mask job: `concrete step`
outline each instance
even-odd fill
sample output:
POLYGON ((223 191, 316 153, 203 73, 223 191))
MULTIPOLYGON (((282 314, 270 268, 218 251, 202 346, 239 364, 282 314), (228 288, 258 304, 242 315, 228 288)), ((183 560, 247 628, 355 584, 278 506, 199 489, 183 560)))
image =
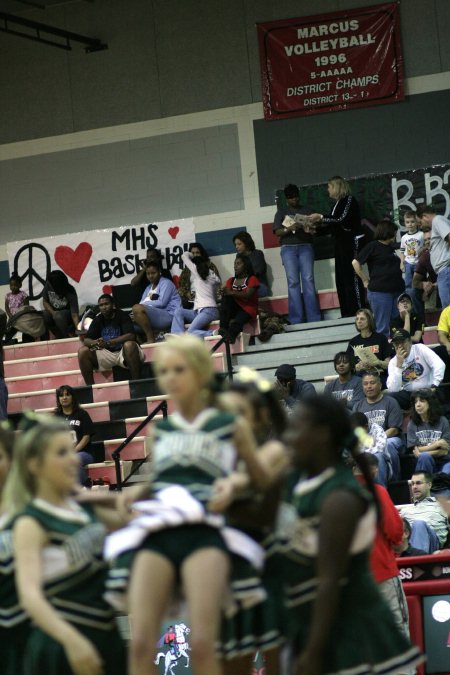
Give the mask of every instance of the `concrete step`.
MULTIPOLYGON (((94 403, 109 402, 111 408, 116 403, 135 398, 146 398, 145 394, 154 395, 156 382, 154 379, 145 379, 143 380, 114 382, 101 384, 96 384, 91 387, 82 386, 77 392, 81 391, 80 403, 94 403)), ((8 412, 13 414, 18 413, 24 410, 33 410, 45 408, 54 408, 56 402, 55 389, 49 389, 47 390, 24 392, 10 395, 8 403, 8 412)))
POLYGON ((288 363, 294 366, 305 366, 308 370, 313 370, 312 365, 316 363, 327 364, 325 375, 330 369, 330 362, 332 362, 335 354, 339 351, 343 351, 347 348, 348 340, 341 340, 325 342, 323 337, 319 345, 316 341, 312 341, 308 344, 293 346, 289 345, 281 349, 268 349, 261 353, 262 350, 258 350, 239 355, 235 357, 237 366, 246 366, 258 369, 261 368, 265 369, 274 368, 283 363, 288 363))
MULTIPOLYGON (((29 394, 40 394, 47 393, 52 390, 54 396, 54 390, 60 386, 65 384, 75 387, 82 387, 84 382, 80 372, 75 370, 44 374, 32 375, 6 378, 5 381, 8 387, 10 394, 10 400, 19 397, 29 398, 29 394)), ((113 376, 112 371, 103 371, 94 374, 95 383, 103 385, 106 383, 112 385, 121 384, 112 381, 113 376)), ((225 372, 226 368, 226 361, 224 353, 220 352, 212 355, 215 370, 218 372, 225 372)), ((29 403, 18 406, 15 402, 14 407, 8 407, 9 412, 17 412, 17 410, 30 409, 29 403)), ((52 401, 48 402, 48 397, 44 402, 40 401, 36 404, 31 406, 31 410, 37 407, 49 407, 54 404, 52 401)))
MULTIPOLYGON (((354 327, 354 323, 355 319, 351 317, 344 318, 338 317, 315 322, 304 323, 287 325, 285 328, 286 332, 308 331, 318 329, 326 329, 333 328, 337 326, 350 325, 354 327)), ((356 334, 356 328, 355 331, 356 334)))
POLYGON ((28 343, 21 343, 13 345, 4 346, 4 355, 5 361, 29 358, 32 358, 62 354, 72 353, 78 350, 82 343, 78 337, 71 338, 28 343))
POLYGON ((320 345, 324 341, 334 341, 338 339, 345 339, 347 342, 356 334, 353 326, 342 325, 344 326, 336 326, 331 329, 323 330, 318 329, 299 331, 291 331, 284 333, 273 335, 271 339, 267 342, 261 342, 256 338, 254 346, 249 346, 245 353, 249 353, 257 351, 272 350, 280 347, 301 345, 313 342, 320 345))
MULTIPOLYGON (((128 400, 107 401, 85 404, 81 404, 81 407, 87 411, 94 423, 115 422, 121 422, 125 420, 143 419, 155 409, 163 400, 167 400, 169 415, 172 411, 173 406, 171 401, 166 395, 158 395, 128 400)), ((50 407, 38 409, 35 412, 47 414, 52 414, 54 410, 54 406, 50 407)))
MULTIPOLYGON (((33 356, 16 359, 10 359, 5 361, 4 365, 6 378, 11 378, 36 375, 46 375, 50 373, 65 371, 75 371, 79 369, 78 355, 76 351, 71 353, 66 353, 38 356, 33 356)), ((248 344, 250 335, 241 333, 231 347, 232 354, 244 353, 248 344)), ((155 343, 142 345, 142 350, 144 351, 147 363, 153 362, 157 351, 163 343, 155 343)), ((205 344, 210 350, 220 341, 220 337, 213 336, 205 338, 205 344)), ((214 353, 225 353, 226 348, 223 343, 214 353)), ((72 342, 67 344, 73 347, 72 342)))
MULTIPOLYGON (((304 366, 300 366, 293 364, 296 369, 296 375, 298 379, 303 379, 313 383, 318 392, 322 391, 324 387, 324 377, 330 374, 330 363, 327 363, 321 364, 316 364, 312 367, 304 366)), ((257 368, 259 374, 271 382, 275 379, 275 371, 277 366, 286 361, 280 360, 276 367, 263 368, 257 368)))
MULTIPOLYGON (((87 472, 89 477, 93 480, 106 480, 111 485, 116 485, 116 475, 115 464, 112 460, 106 462, 97 462, 87 465, 87 472)), ((121 480, 123 481, 130 472, 132 468, 133 462, 131 461, 125 461, 121 460, 120 462, 121 480)))

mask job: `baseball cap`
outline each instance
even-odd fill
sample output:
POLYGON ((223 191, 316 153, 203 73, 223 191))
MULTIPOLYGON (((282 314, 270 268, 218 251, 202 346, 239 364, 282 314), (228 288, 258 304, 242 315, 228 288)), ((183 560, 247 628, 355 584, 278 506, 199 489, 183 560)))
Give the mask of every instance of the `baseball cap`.
POLYGON ((395 332, 395 333, 392 338, 392 342, 398 341, 411 340, 411 336, 409 332, 404 329, 400 329, 395 332))
POLYGON ((408 300, 412 303, 412 300, 409 294, 407 293, 402 293, 397 299, 397 304, 401 302, 402 300, 406 298, 408 300))
POLYGON ((275 376, 280 379, 290 381, 296 378, 296 371, 293 365, 286 364, 282 364, 276 369, 275 376))

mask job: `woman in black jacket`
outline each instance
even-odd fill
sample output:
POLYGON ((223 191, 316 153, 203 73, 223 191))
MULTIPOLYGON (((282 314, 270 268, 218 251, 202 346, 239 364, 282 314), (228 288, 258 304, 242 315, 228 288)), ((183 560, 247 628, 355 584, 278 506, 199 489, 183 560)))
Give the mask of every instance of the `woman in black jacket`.
POLYGON ((359 205, 357 201, 350 193, 350 187, 347 181, 339 176, 334 176, 328 180, 328 193, 331 199, 335 200, 335 205, 329 215, 313 214, 310 218, 311 222, 330 226, 335 242, 335 278, 341 313, 342 317, 354 316, 358 310, 366 306, 365 297, 365 290, 362 282, 353 269, 352 262, 366 242, 364 240, 364 232, 361 225, 361 218, 359 205))

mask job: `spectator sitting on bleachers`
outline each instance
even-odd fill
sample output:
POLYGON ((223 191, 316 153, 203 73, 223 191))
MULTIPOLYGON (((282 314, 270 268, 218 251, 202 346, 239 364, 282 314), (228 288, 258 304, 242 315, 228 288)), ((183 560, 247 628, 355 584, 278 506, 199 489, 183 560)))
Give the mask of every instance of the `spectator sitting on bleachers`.
POLYGON ((376 226, 374 234, 374 240, 366 245, 357 255, 352 264, 357 274, 363 281, 364 285, 368 290, 368 300, 375 319, 376 331, 388 337, 391 320, 399 314, 396 303, 398 295, 406 290, 400 267, 400 261, 394 248, 397 227, 393 222, 383 221, 376 226), (362 266, 367 263, 369 275, 364 271, 362 266))
MULTIPOLYGON (((179 277, 178 287, 178 291, 184 309, 193 309, 195 296, 192 282, 190 269, 185 265, 179 277)), ((209 269, 216 274, 220 280, 220 274, 215 264, 210 260, 206 251, 202 245, 194 242, 189 245, 189 251, 192 255, 192 258, 204 258, 208 263, 209 269)))
POLYGON ((376 478, 380 484, 386 487, 388 482, 392 477, 392 465, 390 455, 387 446, 387 437, 385 432, 381 426, 373 421, 371 424, 365 414, 361 412, 355 412, 350 415, 350 419, 352 426, 355 430, 362 430, 362 432, 357 432, 359 443, 359 448, 361 452, 368 453, 376 458, 377 462, 377 474, 376 478))
POLYGON ((409 410, 411 393, 416 390, 431 387, 436 388, 441 384, 445 371, 445 364, 433 350, 423 344, 412 344, 410 334, 401 328, 395 334, 392 339, 396 354, 389 363, 388 370, 387 388, 389 395, 396 399, 403 410, 409 410))
POLYGON ((391 321, 391 339, 398 330, 402 329, 410 333, 412 343, 422 343, 423 332, 424 328, 423 322, 423 318, 415 314, 412 309, 412 299, 407 293, 403 293, 399 297, 397 301, 399 316, 395 318, 391 321))
POLYGON ((436 498, 431 496, 432 478, 428 472, 413 472, 411 483, 413 498, 413 504, 404 506, 400 509, 401 516, 409 521, 411 528, 411 535, 410 539, 411 545, 415 548, 431 553, 443 547, 447 539, 449 526, 447 517, 436 498))
POLYGON ((441 405, 432 389, 422 389, 413 393, 411 397, 412 410, 407 429, 407 448, 413 450, 413 454, 417 457, 416 471, 424 471, 431 474, 442 472, 450 474, 450 423, 442 414, 441 405))
POLYGON ((435 298, 437 294, 437 276, 431 265, 430 254, 431 230, 424 230, 424 247, 421 252, 414 272, 412 284, 412 294, 413 306, 415 313, 423 318, 425 315, 425 302, 429 300, 434 291, 436 291, 435 298))
POLYGON ((93 370, 110 370, 114 365, 129 368, 132 379, 139 379, 141 363, 145 360, 145 356, 136 341, 133 324, 128 314, 114 306, 114 301, 111 295, 103 294, 98 299, 99 314, 93 320, 85 337, 83 346, 78 350, 78 358, 81 372, 87 386, 94 384, 93 370))
POLYGON ((171 333, 178 334, 185 332, 185 322, 192 322, 187 332, 201 337, 209 333, 207 329, 211 321, 218 320, 219 314, 216 303, 216 290, 220 282, 220 277, 214 272, 210 268, 208 259, 200 257, 193 257, 193 253, 186 252, 181 256, 186 269, 190 270, 192 287, 194 292, 194 305, 193 309, 186 309, 180 306, 174 313, 171 328, 171 333))
POLYGON ((256 249, 255 244, 251 235, 244 231, 234 234, 233 241, 237 253, 245 255, 249 257, 255 275, 259 281, 258 297, 266 297, 269 293, 269 289, 267 277, 267 266, 263 251, 256 249))
POLYGON ((253 271, 249 257, 237 253, 234 263, 235 276, 228 279, 222 289, 222 298, 220 310, 220 329, 208 331, 205 335, 212 335, 219 334, 230 343, 234 343, 237 337, 242 331, 245 324, 256 319, 258 308, 258 292, 259 282, 253 271))
POLYGON ((85 467, 94 461, 91 452, 91 437, 94 433, 94 429, 92 420, 88 412, 80 407, 76 394, 72 387, 68 385, 62 385, 56 391, 56 407, 54 412, 55 416, 60 417, 66 421, 73 437, 74 447, 79 463, 79 481, 81 485, 85 485, 88 477, 85 467))
POLYGON ((408 557, 425 555, 428 553, 421 549, 415 548, 411 545, 410 541, 411 535, 411 526, 409 522, 406 518, 402 518, 403 524, 403 534, 402 541, 399 545, 394 547, 397 557, 408 557))
POLYGON ((356 402, 364 398, 362 386, 361 378, 355 375, 355 360, 353 354, 346 352, 338 352, 334 357, 334 368, 339 378, 325 384, 324 393, 331 395, 335 398, 340 400, 344 403, 348 410, 352 410, 356 402))
POLYGON ((181 299, 173 282, 166 278, 162 277, 161 269, 158 263, 153 262, 146 265, 147 286, 142 296, 140 303, 133 306, 133 319, 137 326, 144 331, 146 343, 151 343, 155 342, 155 337, 154 330, 160 331, 156 338, 157 341, 164 339, 164 331, 170 330, 175 312, 175 311, 181 307, 181 299))
POLYGON ((287 364, 282 364, 275 370, 275 391, 281 402, 285 407, 288 413, 292 412, 298 402, 300 402, 303 398, 315 395, 316 391, 312 383, 296 378, 296 370, 294 366, 287 364))
POLYGON ((370 424, 376 423, 382 427, 386 433, 388 440, 387 448, 391 459, 393 475, 392 476, 393 480, 398 480, 400 477, 400 463, 399 456, 405 452, 405 447, 402 437, 403 416, 400 408, 397 402, 392 398, 382 393, 382 388, 379 374, 376 371, 363 373, 362 382, 365 398, 354 406, 353 412, 363 412, 366 416, 370 424))
POLYGON ((77 293, 74 287, 70 285, 67 276, 60 270, 53 270, 49 274, 46 282, 44 286, 42 297, 43 301, 43 318, 47 332, 49 329, 57 339, 66 338, 75 335, 75 331, 80 319, 77 293))
POLYGON ((354 357, 355 361, 355 370, 356 374, 362 375, 366 370, 375 368, 379 373, 383 383, 385 383, 385 376, 392 353, 392 349, 386 336, 375 331, 375 322, 372 312, 368 309, 362 308, 356 313, 355 320, 355 326, 359 334, 352 338, 349 342, 346 351, 354 357))
POLYGON ((148 286, 148 282, 146 274, 146 268, 149 263, 157 263, 161 270, 161 276, 171 281, 172 281, 172 276, 169 270, 164 268, 162 264, 163 260, 163 257, 159 249, 153 248, 148 249, 146 252, 146 257, 142 262, 142 267, 136 275, 131 279, 130 284, 139 288, 141 295, 142 295, 148 286))

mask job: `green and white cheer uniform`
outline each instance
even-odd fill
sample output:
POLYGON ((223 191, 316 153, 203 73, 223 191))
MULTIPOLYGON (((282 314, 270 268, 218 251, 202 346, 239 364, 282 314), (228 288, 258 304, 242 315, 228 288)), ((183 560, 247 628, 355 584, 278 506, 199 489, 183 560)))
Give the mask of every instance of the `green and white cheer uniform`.
MULTIPOLYGON (((113 611, 103 598, 107 567, 102 557, 102 553, 106 532, 104 526, 98 520, 91 506, 82 506, 74 502, 67 508, 58 508, 41 499, 34 499, 18 517, 25 516, 33 518, 48 535, 48 544, 42 549, 42 583, 45 597, 62 618, 68 622, 93 643, 101 656, 105 673, 109 675, 123 675, 126 671, 126 657, 125 646, 116 627, 113 611)), ((38 628, 32 625, 24 657, 25 675, 73 675, 67 660, 62 645, 38 628)))

